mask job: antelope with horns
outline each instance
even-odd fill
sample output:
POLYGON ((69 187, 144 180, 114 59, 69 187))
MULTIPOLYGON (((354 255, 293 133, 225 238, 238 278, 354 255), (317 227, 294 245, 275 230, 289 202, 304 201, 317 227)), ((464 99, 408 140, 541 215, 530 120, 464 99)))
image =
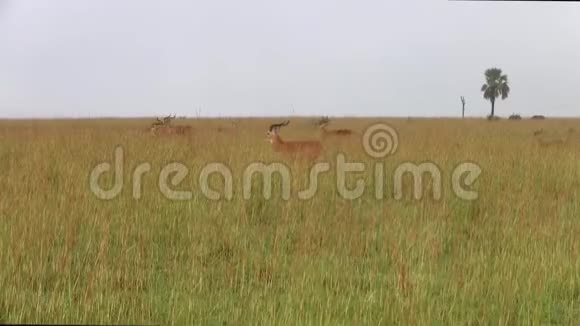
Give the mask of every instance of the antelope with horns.
POLYGON ((171 121, 177 116, 173 116, 169 115, 165 117, 164 116, 163 120, 156 118, 156 122, 153 123, 150 128, 150 132, 155 135, 183 135, 188 134, 192 130, 191 126, 187 126, 179 125, 175 126, 171 125, 171 121))
POLYGON ((322 149, 321 143, 318 141, 284 141, 279 135, 279 129, 289 124, 288 119, 287 121, 277 124, 270 125, 267 135, 274 151, 276 152, 280 152, 294 156, 313 160, 319 157, 322 149))

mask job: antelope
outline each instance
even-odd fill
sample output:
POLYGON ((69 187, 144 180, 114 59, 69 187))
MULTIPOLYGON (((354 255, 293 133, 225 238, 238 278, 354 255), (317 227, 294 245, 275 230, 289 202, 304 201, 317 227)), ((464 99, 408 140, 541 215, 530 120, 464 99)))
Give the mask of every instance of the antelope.
POLYGON ((352 135, 353 135, 353 131, 349 129, 341 129, 327 130, 326 127, 329 123, 327 122, 325 123, 324 123, 319 126, 322 134, 321 133, 322 138, 333 137, 333 136, 340 137, 348 137, 352 135))
POLYGON ((185 126, 181 125, 175 126, 170 125, 171 121, 177 116, 173 116, 169 115, 165 117, 162 120, 156 117, 156 121, 152 124, 150 128, 150 132, 155 135, 161 135, 159 134, 170 135, 174 134, 179 135, 184 135, 188 133, 192 130, 191 126, 185 126))
POLYGON ((279 135, 279 129, 289 124, 288 120, 278 124, 272 124, 267 132, 268 140, 272 145, 272 149, 276 152, 282 152, 286 154, 294 155, 313 160, 319 157, 322 149, 321 143, 318 141, 284 141, 279 135))

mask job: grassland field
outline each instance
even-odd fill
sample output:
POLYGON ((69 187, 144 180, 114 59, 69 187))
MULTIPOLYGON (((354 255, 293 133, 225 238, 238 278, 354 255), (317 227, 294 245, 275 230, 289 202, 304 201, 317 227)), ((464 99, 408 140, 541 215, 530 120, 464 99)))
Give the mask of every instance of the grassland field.
MULTIPOLYGON (((293 191, 290 201, 280 198, 280 179, 276 179, 271 200, 260 196, 261 184, 256 181, 251 200, 241 198, 241 172, 252 162, 283 162, 291 168, 293 190, 308 185, 308 162, 294 161, 275 152, 265 139, 268 126, 281 118, 241 119, 236 127, 227 119, 176 119, 173 123, 192 125, 192 134, 154 137, 147 131, 152 119, 48 120, 0 120, 0 323, 69 323, 197 325, 580 325, 580 120, 566 119, 487 121, 483 119, 334 119, 328 128, 350 128, 360 133, 373 122, 386 122, 399 132, 398 152, 383 160, 388 176, 400 162, 434 162, 443 172, 443 195, 439 201, 431 197, 432 184, 427 180, 423 199, 413 200, 412 180, 405 178, 404 199, 394 200, 390 181, 385 182, 385 198, 376 200, 372 186, 359 199, 349 200, 338 196, 333 172, 320 177, 318 191, 311 200, 300 200, 293 191), (100 200, 89 190, 89 173, 99 162, 112 162, 114 150, 119 144, 124 150, 124 188, 119 196, 111 200, 100 200), (197 173, 210 162, 222 162, 234 172, 234 199, 210 201, 199 190, 197 173), (190 174, 174 188, 193 191, 191 200, 168 200, 158 189, 156 175, 169 162, 181 162, 190 168, 190 174), (453 194, 449 179, 455 165, 467 161, 477 163, 483 171, 473 186, 480 196, 474 201, 462 200, 453 194), (143 178, 143 196, 137 200, 132 197, 131 170, 143 162, 151 163, 151 172, 143 178), (542 137, 563 137, 569 129, 577 130, 565 142, 542 146, 533 132, 543 128, 542 137)), ((350 187, 360 178, 373 185, 373 162, 377 162, 363 151, 358 135, 355 139, 323 143, 323 159, 332 162, 336 153, 344 153, 349 161, 365 162, 370 169, 347 177, 350 187)), ((291 118, 291 124, 279 132, 284 139, 317 139, 318 131, 309 118, 291 118)), ((105 174, 102 186, 112 185, 113 175, 105 174)), ((216 189, 224 185, 218 176, 210 180, 216 189)))

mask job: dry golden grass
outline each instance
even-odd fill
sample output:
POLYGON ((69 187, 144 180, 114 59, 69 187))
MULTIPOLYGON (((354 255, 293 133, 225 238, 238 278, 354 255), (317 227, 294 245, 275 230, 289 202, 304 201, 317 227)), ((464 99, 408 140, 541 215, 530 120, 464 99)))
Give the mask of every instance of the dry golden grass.
MULTIPOLYGON (((386 199, 376 200, 371 187, 360 199, 346 200, 337 195, 333 174, 320 176, 318 194, 309 201, 280 199, 278 181, 271 201, 257 196, 245 201, 241 195, 241 173, 248 164, 258 161, 271 162, 283 160, 265 140, 267 126, 278 119, 240 119, 234 128, 228 120, 179 120, 193 127, 190 135, 156 138, 147 132, 150 120, 2 121, 0 129, 0 323, 135 323, 180 325, 201 324, 401 324, 405 325, 448 324, 576 324, 580 319, 580 211, 579 138, 573 137, 560 146, 541 146, 532 133, 540 128, 564 135, 571 127, 580 131, 580 120, 538 120, 504 121, 433 119, 349 119, 333 121, 333 128, 348 128, 360 133, 373 122, 387 122, 399 131, 399 151, 385 161, 388 177, 398 163, 432 161, 442 169, 444 186, 442 199, 411 200, 412 189, 405 187, 405 200, 394 201, 390 182, 385 185, 386 199), (88 182, 91 169, 99 162, 111 160, 117 144, 125 149, 125 185, 121 196, 109 201, 98 200, 90 191, 88 182), (234 198, 230 201, 209 201, 199 191, 197 174, 209 162, 223 162, 234 171, 234 198), (158 171, 168 162, 182 162, 191 169, 187 179, 176 188, 193 190, 193 199, 186 201, 168 201, 157 188, 158 171), (475 186, 480 198, 472 203, 455 198, 449 183, 451 170, 462 161, 474 161, 484 170, 475 186), (131 169, 144 162, 152 163, 152 172, 145 177, 141 200, 132 199, 131 169)), ((346 153, 348 161, 363 160, 369 171, 360 175, 372 186, 372 162, 356 140, 329 144, 323 149, 327 160, 339 151, 346 153)), ((312 139, 319 133, 309 120, 292 119, 292 125, 280 131, 285 139, 312 139)), ((309 179, 303 162, 287 162, 293 169, 292 187, 303 189, 309 179)), ((219 178, 211 182, 221 186, 219 178)))

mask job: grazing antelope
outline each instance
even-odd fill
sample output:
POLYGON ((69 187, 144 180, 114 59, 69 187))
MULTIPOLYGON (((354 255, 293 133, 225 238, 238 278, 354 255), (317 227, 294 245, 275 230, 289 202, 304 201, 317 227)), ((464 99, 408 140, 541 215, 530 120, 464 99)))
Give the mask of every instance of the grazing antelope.
POLYGON ((284 141, 279 135, 279 129, 289 124, 288 120, 282 123, 270 125, 267 135, 274 151, 301 157, 313 160, 319 157, 322 149, 321 143, 318 141, 284 141))

